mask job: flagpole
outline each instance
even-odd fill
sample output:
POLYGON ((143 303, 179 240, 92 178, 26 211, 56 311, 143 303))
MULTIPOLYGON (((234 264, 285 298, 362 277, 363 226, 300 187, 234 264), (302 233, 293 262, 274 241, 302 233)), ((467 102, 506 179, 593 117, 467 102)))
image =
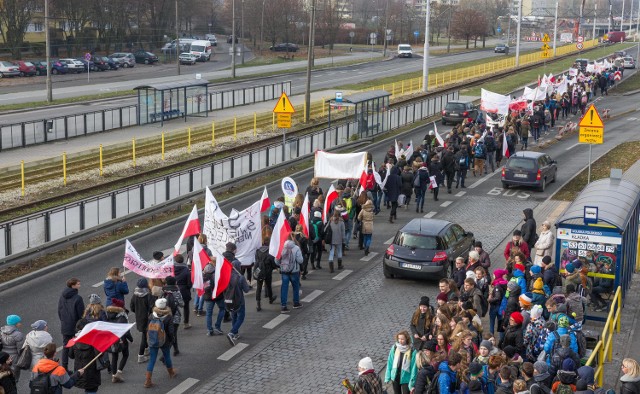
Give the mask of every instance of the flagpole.
POLYGON ((104 352, 101 352, 88 363, 81 368, 82 369, 84 370, 97 360, 104 352))

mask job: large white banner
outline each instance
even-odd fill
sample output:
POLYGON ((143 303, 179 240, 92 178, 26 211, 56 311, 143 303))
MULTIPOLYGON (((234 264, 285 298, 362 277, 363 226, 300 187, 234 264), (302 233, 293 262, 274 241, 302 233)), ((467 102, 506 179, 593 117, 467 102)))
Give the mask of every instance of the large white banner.
POLYGON ((253 264, 255 260, 255 252, 261 245, 261 227, 260 216, 261 200, 258 201, 242 211, 232 210, 229 216, 225 215, 208 187, 205 189, 205 212, 203 230, 208 242, 207 246, 211 249, 223 253, 226 249, 226 245, 229 241, 235 243, 237 248, 236 257, 243 265, 247 266, 253 264))
POLYGON ((511 101, 509 95, 503 95, 496 93, 483 89, 481 89, 481 109, 488 112, 496 113, 506 115, 509 113, 509 104, 511 101))
POLYGON ((130 242, 126 239, 125 249, 125 253, 123 262, 123 266, 137 274, 146 278, 157 279, 163 278, 174 275, 174 264, 173 257, 171 254, 163 260, 156 264, 152 264, 144 260, 130 242))
POLYGON ((522 97, 528 100, 533 101, 541 101, 545 99, 546 97, 546 88, 536 87, 538 88, 533 88, 525 87, 524 90, 522 97))
POLYGON ((342 154, 329 153, 322 151, 316 151, 315 155, 314 176, 319 178, 342 179, 359 179, 366 164, 367 156, 366 152, 361 152, 342 154))

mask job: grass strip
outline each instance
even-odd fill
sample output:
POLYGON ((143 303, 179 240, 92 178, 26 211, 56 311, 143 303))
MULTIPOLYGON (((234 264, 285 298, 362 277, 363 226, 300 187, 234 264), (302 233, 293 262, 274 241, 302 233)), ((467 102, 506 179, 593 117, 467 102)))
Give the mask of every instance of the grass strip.
POLYGON ((613 92, 615 94, 621 94, 630 92, 640 90, 640 72, 636 72, 635 74, 625 79, 623 84, 618 85, 613 92))

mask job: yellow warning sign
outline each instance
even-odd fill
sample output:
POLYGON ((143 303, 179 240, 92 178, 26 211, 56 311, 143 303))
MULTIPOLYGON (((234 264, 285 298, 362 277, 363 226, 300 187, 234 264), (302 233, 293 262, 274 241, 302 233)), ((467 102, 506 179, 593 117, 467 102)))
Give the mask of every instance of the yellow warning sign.
POLYGON ((579 129, 579 143, 590 144, 603 144, 604 136, 604 128, 592 127, 581 126, 579 129))
POLYGON ((541 52, 541 57, 543 58, 547 58, 551 57, 551 55, 550 51, 545 51, 541 52))
POLYGON ((543 44, 544 43, 546 43, 550 42, 550 38, 548 34, 545 33, 542 39, 543 44))
POLYGON ((288 114, 295 113, 295 110, 291 102, 285 92, 283 92, 276 105, 273 110, 273 113, 282 114, 288 114))
POLYGON ((604 128, 604 124, 597 110, 593 104, 591 104, 580 121, 578 126, 583 127, 600 128, 604 128))
POLYGON ((547 44, 545 42, 541 48, 542 51, 548 51, 552 48, 547 44))
POLYGON ((277 127, 280 128, 290 128, 291 126, 291 114, 289 113, 278 113, 277 120, 277 127))

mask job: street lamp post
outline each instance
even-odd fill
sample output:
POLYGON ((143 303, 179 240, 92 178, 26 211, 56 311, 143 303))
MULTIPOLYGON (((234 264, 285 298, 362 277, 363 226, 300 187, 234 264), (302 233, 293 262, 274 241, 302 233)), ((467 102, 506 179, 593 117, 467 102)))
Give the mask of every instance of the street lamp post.
POLYGON ((241 49, 240 47, 241 53, 241 64, 244 65, 245 60, 245 56, 244 35, 244 0, 242 0, 241 3, 241 28, 240 41, 241 49))
POLYGON ((520 48, 520 37, 521 31, 522 9, 522 0, 517 0, 519 1, 518 6, 518 13, 516 41, 516 46, 515 67, 519 66, 520 48))
POLYGON ((305 99, 305 109, 304 119, 308 122, 310 118, 310 112, 311 102, 310 93, 311 74, 311 70, 313 66, 313 35, 315 19, 315 10, 316 0, 312 0, 310 17, 309 34, 309 38, 307 66, 306 76, 305 99))
POLYGON ((558 16, 559 0, 556 1, 555 10, 554 24, 553 43, 553 55, 555 58, 556 54, 556 50, 557 46, 556 47, 557 39, 557 28, 558 16))
POLYGON ((181 49, 181 45, 179 35, 179 27, 178 20, 179 22, 178 13, 178 0, 176 0, 175 3, 175 33, 176 37, 175 46, 176 53, 177 69, 177 74, 181 76, 180 61, 179 56, 181 49))
POLYGON ((263 41, 264 43, 263 36, 264 17, 265 5, 265 0, 263 0, 262 5, 261 21, 260 34, 260 42, 259 46, 261 50, 262 49, 263 41))
POLYGON ((597 7, 597 3, 594 3, 594 12, 593 25, 592 40, 595 40, 596 36, 596 25, 597 7))
POLYGON ((232 51, 231 58, 231 77, 234 78, 236 77, 236 43, 235 10, 235 0, 232 0, 232 24, 231 47, 232 51))
POLYGON ((423 57, 423 92, 428 92, 429 60, 428 62, 429 54, 429 34, 430 12, 430 4, 431 0, 426 0, 426 9, 425 32, 424 54, 423 57))
POLYGON ((386 54, 388 46, 388 42, 387 38, 388 32, 387 34, 388 26, 388 0, 386 0, 385 5, 385 24, 383 36, 383 41, 384 39, 383 46, 383 58, 386 58, 386 54))
POLYGON ((610 6, 609 11, 608 26, 607 35, 610 31, 611 33, 612 23, 612 4, 611 0, 609 0, 609 4, 610 6))
POLYGON ((47 102, 51 103, 53 101, 52 94, 51 66, 51 62, 50 59, 51 55, 50 50, 50 44, 49 21, 48 4, 49 0, 44 1, 45 24, 44 22, 45 36, 45 43, 46 63, 47 67, 46 82, 46 88, 47 102))
POLYGON ((620 31, 623 31, 624 20, 624 16, 625 0, 623 0, 622 3, 621 19, 620 26, 620 31))

